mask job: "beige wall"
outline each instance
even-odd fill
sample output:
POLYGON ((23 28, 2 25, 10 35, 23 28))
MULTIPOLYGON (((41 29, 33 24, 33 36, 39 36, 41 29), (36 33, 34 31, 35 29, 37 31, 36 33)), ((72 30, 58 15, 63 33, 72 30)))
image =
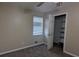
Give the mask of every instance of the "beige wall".
POLYGON ((15 49, 27 46, 35 44, 32 36, 32 16, 33 16, 31 12, 29 13, 24 13, 22 9, 21 11, 20 8, 16 7, 18 6, 12 5, 6 4, 8 5, 3 4, 1 5, 0 3, 0 53, 15 49))
POLYGON ((70 6, 72 7, 66 7, 68 8, 64 7, 61 9, 60 10, 60 11, 52 13, 55 15, 55 14, 59 14, 65 12, 69 13, 68 14, 67 21, 67 31, 65 43, 65 51, 66 51, 72 54, 79 56, 79 46, 78 48, 79 42, 79 4, 77 5, 72 6, 74 5, 70 6))

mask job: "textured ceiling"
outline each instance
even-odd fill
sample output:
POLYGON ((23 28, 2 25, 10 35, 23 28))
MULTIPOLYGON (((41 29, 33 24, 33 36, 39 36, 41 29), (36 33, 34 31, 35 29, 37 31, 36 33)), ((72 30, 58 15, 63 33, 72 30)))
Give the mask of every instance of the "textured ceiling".
MULTIPOLYGON (((46 2, 42 5, 39 7, 37 7, 37 4, 41 3, 39 2, 5 2, 7 3, 3 2, 4 3, 0 2, 0 4, 3 4, 8 5, 6 4, 11 5, 16 5, 20 7, 20 8, 27 9, 37 12, 41 12, 44 13, 52 11, 56 9, 56 3, 52 2, 46 2)), ((79 4, 79 3, 73 2, 74 3, 70 2, 65 2, 61 5, 64 7, 69 7, 71 5, 79 4)), ((58 7, 58 9, 59 9, 59 8, 58 7)))
POLYGON ((48 12, 52 10, 54 7, 55 9, 56 3, 51 2, 47 2, 42 5, 43 6, 37 7, 35 5, 34 9, 35 11, 44 12, 48 12))

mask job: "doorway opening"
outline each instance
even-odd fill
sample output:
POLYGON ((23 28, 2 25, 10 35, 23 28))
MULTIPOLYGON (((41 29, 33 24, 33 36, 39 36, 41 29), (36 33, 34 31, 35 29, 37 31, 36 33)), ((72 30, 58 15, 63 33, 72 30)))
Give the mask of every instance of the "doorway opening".
POLYGON ((53 44, 53 48, 56 48, 62 50, 63 53, 64 42, 65 30, 65 26, 66 18, 66 14, 61 14, 63 15, 58 15, 54 17, 54 31, 53 44))

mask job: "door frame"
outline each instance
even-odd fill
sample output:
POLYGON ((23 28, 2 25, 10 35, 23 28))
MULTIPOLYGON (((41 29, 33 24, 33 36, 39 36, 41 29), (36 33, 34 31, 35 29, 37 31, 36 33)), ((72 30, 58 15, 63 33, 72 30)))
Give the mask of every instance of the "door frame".
MULTIPOLYGON (((55 17, 58 16, 66 14, 65 25, 64 37, 64 41, 63 50, 64 53, 66 47, 66 43, 65 42, 67 38, 67 26, 68 20, 67 22, 68 18, 68 12, 64 12, 62 13, 58 13, 53 15, 54 19, 55 22, 55 17)), ((53 35, 54 33, 54 27, 53 29, 53 35)))

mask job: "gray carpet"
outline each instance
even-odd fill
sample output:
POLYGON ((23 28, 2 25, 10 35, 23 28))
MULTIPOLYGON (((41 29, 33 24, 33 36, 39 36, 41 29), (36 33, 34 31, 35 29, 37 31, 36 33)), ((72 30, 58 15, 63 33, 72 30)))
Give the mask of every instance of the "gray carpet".
POLYGON ((71 56, 64 53, 63 52, 61 48, 57 47, 52 48, 51 50, 47 50, 47 46, 43 44, 38 46, 37 46, 25 49, 14 52, 5 54, 0 56, 1 57, 71 57, 71 56))

